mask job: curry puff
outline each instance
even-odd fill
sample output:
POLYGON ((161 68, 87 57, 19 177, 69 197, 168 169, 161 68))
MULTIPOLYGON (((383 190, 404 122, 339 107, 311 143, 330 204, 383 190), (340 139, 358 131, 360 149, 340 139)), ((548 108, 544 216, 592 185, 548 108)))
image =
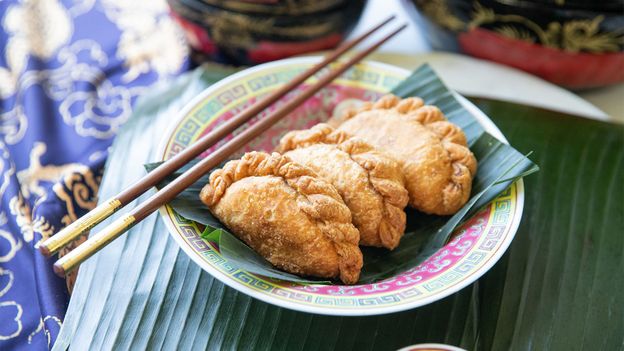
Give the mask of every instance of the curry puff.
POLYGON ((222 168, 212 173, 209 182, 201 191, 200 198, 209 207, 210 211, 238 237, 275 266, 285 271, 300 275, 327 278, 339 278, 345 284, 357 283, 363 262, 361 252, 358 246, 359 233, 351 221, 351 213, 334 187, 320 178, 310 169, 293 162, 288 158, 277 153, 249 152, 239 160, 230 161, 222 168))
POLYGON ((330 122, 340 131, 361 138, 396 159, 402 166, 411 206, 425 213, 441 215, 448 215, 457 212, 467 201, 470 195, 473 178, 476 172, 477 164, 475 157, 468 148, 465 135, 459 127, 447 121, 441 111, 436 106, 423 106, 423 101, 419 98, 401 99, 392 95, 387 95, 374 103, 367 103, 358 109, 347 110, 342 116, 330 122))
POLYGON ((333 185, 351 211, 353 223, 360 233, 360 245, 382 247, 393 249, 398 245, 405 229, 406 217, 404 209, 408 201, 408 195, 404 185, 401 168, 395 160, 377 151, 371 145, 360 139, 350 137, 343 132, 338 132, 326 124, 319 124, 310 129, 290 132, 281 139, 278 150, 293 161, 310 168, 321 177, 333 185))

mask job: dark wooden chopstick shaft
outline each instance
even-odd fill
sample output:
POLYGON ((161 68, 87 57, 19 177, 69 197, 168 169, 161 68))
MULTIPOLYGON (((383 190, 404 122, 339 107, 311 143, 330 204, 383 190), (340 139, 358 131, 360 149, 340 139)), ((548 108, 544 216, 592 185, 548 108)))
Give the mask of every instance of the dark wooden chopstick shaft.
POLYGON ((100 232, 91 237, 84 243, 58 260, 54 265, 54 269, 57 274, 62 275, 76 266, 123 233, 155 211, 161 206, 172 200, 181 192, 194 183, 213 168, 226 160, 229 156, 279 121, 332 81, 406 27, 406 25, 402 25, 376 42, 365 50, 356 54, 346 62, 319 79, 316 83, 308 87, 299 95, 288 102, 270 115, 254 124, 232 139, 220 148, 199 162, 173 181, 132 210, 129 214, 122 216, 100 232))
POLYGON ((322 61, 297 76, 292 80, 271 94, 246 109, 239 114, 219 126, 133 184, 111 199, 104 201, 94 209, 53 236, 38 245, 40 251, 47 256, 51 255, 69 243, 84 232, 90 229, 138 197, 157 184, 163 179, 183 166, 228 135, 316 73, 384 26, 396 18, 392 15, 381 23, 354 39, 341 45, 337 49, 326 55, 322 61))
POLYGON ((211 154, 199 162, 175 180, 163 188, 147 200, 135 208, 131 213, 138 222, 164 204, 172 200, 182 191, 190 186, 205 174, 225 160, 232 154, 261 134, 287 115, 348 69, 361 60, 405 27, 402 26, 389 34, 370 47, 354 56, 335 70, 333 70, 306 89, 299 95, 286 103, 273 113, 242 132, 211 154))
POLYGON ((257 115, 272 104, 316 73, 350 49, 365 39, 373 33, 395 18, 394 14, 375 27, 353 40, 345 43, 329 54, 320 62, 304 72, 297 76, 289 82, 258 102, 254 104, 236 116, 225 122, 169 160, 158 167, 141 179, 141 186, 131 187, 121 193, 117 197, 123 206, 132 201, 166 177, 183 166, 234 131, 236 129, 257 115))

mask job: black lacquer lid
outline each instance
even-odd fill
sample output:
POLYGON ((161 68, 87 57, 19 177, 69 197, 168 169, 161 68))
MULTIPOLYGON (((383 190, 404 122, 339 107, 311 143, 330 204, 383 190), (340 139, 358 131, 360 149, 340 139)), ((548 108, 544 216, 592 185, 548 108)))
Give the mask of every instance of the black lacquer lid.
POLYGON ((599 12, 603 11, 624 13, 624 0, 496 0, 496 2, 506 5, 510 5, 514 6, 523 7, 546 6, 564 10, 566 9, 573 10, 589 10, 599 12))

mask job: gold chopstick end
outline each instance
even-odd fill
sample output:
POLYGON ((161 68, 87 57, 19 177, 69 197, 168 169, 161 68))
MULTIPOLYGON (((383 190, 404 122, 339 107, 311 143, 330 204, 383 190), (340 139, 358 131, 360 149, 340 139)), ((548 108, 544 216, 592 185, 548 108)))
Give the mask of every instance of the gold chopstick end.
POLYGON ((99 205, 84 216, 78 219, 54 235, 39 244, 39 251, 47 257, 49 257, 81 235, 92 228, 118 210, 121 206, 120 200, 116 199, 111 199, 99 205))
POLYGON ((38 249, 41 254, 47 257, 49 257, 53 254, 45 244, 40 242, 41 243, 36 244, 35 248, 38 249))
POLYGON ((133 215, 126 215, 117 219, 111 223, 101 231, 93 235, 86 241, 57 260, 54 265, 54 270, 57 275, 63 276, 84 261, 90 257, 127 230, 134 224, 136 219, 133 215))
POLYGON ((62 278, 65 277, 65 270, 61 264, 57 263, 56 263, 53 265, 53 269, 56 275, 62 278))

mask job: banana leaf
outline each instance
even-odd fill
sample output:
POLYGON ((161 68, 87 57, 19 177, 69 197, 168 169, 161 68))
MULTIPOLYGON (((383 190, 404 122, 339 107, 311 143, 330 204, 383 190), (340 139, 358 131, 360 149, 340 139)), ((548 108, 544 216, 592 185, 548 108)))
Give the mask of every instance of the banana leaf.
MULTIPOLYGON (((360 317, 321 316, 279 308, 254 299, 224 285, 193 263, 179 248, 157 215, 146 219, 81 266, 62 328, 53 350, 127 350, 160 349, 198 350, 395 350, 415 343, 438 342, 459 346, 468 350, 618 350, 624 345, 624 295, 620 290, 624 283, 624 187, 624 127, 531 107, 482 99, 473 99, 492 119, 521 154, 533 151, 532 157, 540 166, 540 172, 525 179, 526 203, 522 222, 508 251, 490 271, 475 283, 444 299, 416 309, 387 315, 360 317)), ((178 109, 211 82, 201 69, 163 89, 155 90, 141 103, 115 140, 100 189, 100 198, 105 199, 118 193, 146 172, 142 166, 158 157, 151 148, 178 109)))
POLYGON ((295 275, 281 271, 275 268, 270 264, 261 256, 254 251, 240 240, 228 232, 222 229, 216 229, 207 227, 201 237, 208 241, 211 241, 218 244, 220 252, 232 263, 242 269, 267 277, 305 284, 331 284, 331 281, 315 280, 307 280, 295 275))
MULTIPOLYGON (((496 197, 518 178, 535 172, 539 168, 527 158, 512 148, 486 133, 481 133, 480 137, 472 144, 471 149, 479 162, 478 172, 475 177, 472 191, 473 195, 465 206, 454 216, 439 216, 425 215, 409 208, 407 212, 407 222, 406 231, 399 246, 393 251, 377 248, 362 248, 364 263, 358 283, 371 283, 386 279, 406 270, 413 268, 435 253, 447 243, 454 229, 467 218, 496 197)), ((299 283, 315 283, 321 284, 333 283, 328 281, 306 279, 275 269, 271 264, 234 236, 227 229, 208 209, 199 199, 199 193, 208 180, 209 175, 205 175, 169 203, 179 215, 207 226, 202 238, 218 243, 221 254, 233 265, 250 272, 276 279, 299 283)), ((197 162, 192 162, 170 176, 156 187, 161 189, 197 162)), ((148 172, 156 168, 161 162, 144 165, 148 172)), ((464 108, 457 104, 456 108, 464 108)))

